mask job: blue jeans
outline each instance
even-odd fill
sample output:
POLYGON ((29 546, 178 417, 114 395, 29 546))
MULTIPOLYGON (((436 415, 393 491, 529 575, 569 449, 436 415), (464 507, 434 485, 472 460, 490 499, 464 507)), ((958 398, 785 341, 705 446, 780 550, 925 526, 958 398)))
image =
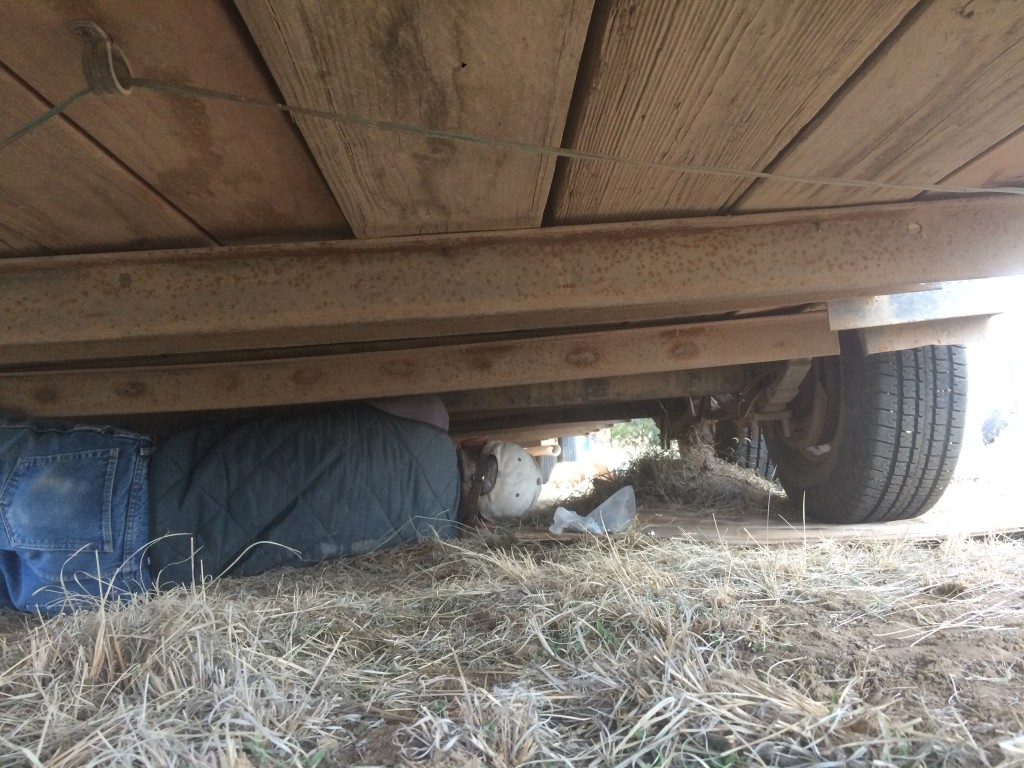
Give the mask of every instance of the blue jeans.
POLYGON ((77 608, 95 606, 98 598, 118 598, 149 589, 151 584, 145 553, 149 533, 147 476, 152 444, 147 437, 117 429, 25 421, 15 422, 0 415, 0 606, 50 614, 77 608))

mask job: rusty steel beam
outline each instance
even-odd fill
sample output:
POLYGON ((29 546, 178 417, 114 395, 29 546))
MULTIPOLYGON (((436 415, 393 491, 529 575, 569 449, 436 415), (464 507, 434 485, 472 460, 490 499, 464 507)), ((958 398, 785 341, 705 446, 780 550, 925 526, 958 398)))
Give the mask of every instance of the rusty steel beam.
POLYGON ((564 381, 480 389, 447 393, 441 396, 453 419, 466 418, 476 415, 491 417, 503 414, 585 404, 630 403, 667 398, 710 395, 738 392, 749 382, 749 374, 743 365, 732 366, 564 381))
POLYGON ((950 318, 888 326, 864 328, 857 331, 865 354, 872 354, 909 349, 930 345, 961 344, 981 341, 986 337, 987 329, 992 316, 982 316, 950 318))
POLYGON ((601 419, 581 422, 555 423, 541 423, 519 426, 484 427, 476 429, 471 428, 454 430, 450 433, 452 440, 457 443, 467 439, 485 436, 495 440, 513 441, 520 444, 530 441, 586 434, 597 431, 620 420, 613 417, 609 419, 601 419))
POLYGON ((1024 201, 1006 197, 919 202, 858 208, 539 229, 514 232, 441 235, 360 241, 8 259, 0 261, 0 366, 162 354, 255 349, 578 326, 629 321, 667 320, 711 312, 907 291, 922 282, 1024 274, 1024 201))
POLYGON ((670 401, 649 401, 630 403, 613 403, 589 404, 531 411, 524 411, 493 416, 478 416, 470 418, 455 416, 451 419, 450 433, 461 438, 484 435, 495 436, 508 430, 532 430, 536 427, 541 427, 534 435, 539 439, 570 435, 575 433, 568 431, 546 431, 556 425, 558 430, 567 429, 569 424, 587 424, 600 423, 607 424, 645 417, 654 418, 663 413, 664 403, 688 403, 688 400, 678 399, 670 401))
MULTIPOLYGON (((581 413, 590 418, 628 419, 660 413, 664 402, 685 397, 739 392, 749 383, 752 373, 749 366, 735 365, 712 368, 521 385, 444 393, 442 397, 451 415, 452 430, 488 432, 492 427, 575 421, 581 413)), ((170 435, 194 423, 198 417, 193 412, 141 414, 112 414, 103 421, 123 428, 155 435, 170 435)), ((204 411, 198 418, 205 420, 255 417, 267 409, 255 408, 204 411)), ((315 403, 297 405, 288 403, 287 413, 307 412, 320 406, 315 403)), ((268 406, 276 413, 283 413, 281 405, 268 406)))
POLYGON ((548 438, 575 434, 569 431, 548 431, 553 425, 557 425, 557 430, 568 429, 567 424, 608 424, 642 418, 657 419, 673 409, 688 409, 690 401, 685 398, 678 398, 626 403, 597 403, 531 411, 511 412, 496 416, 480 416, 469 418, 454 416, 451 422, 450 433, 461 438, 484 435, 493 436, 513 430, 530 430, 532 434, 548 438), (536 426, 541 429, 532 432, 536 426))
POLYGON ((41 416, 92 416, 105 414, 156 413, 254 407, 449 391, 731 365, 838 353, 837 335, 829 329, 825 311, 793 315, 540 337, 511 341, 482 342, 423 348, 244 362, 0 373, 0 408, 41 416))
POLYGON ((928 289, 904 294, 831 301, 827 303, 830 325, 835 330, 842 330, 899 325, 945 319, 997 314, 1008 311, 1017 306, 1024 291, 1024 279, 1016 276, 983 280, 957 281, 936 284, 928 289))

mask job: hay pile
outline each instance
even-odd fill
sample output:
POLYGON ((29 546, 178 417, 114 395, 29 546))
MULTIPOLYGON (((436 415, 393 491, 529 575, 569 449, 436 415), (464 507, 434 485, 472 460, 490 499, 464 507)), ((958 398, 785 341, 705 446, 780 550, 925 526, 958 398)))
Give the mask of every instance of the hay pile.
MULTIPOLYGON (((578 492, 555 502, 581 514, 587 514, 616 491, 627 485, 634 486, 638 508, 698 509, 708 514, 723 515, 749 513, 751 509, 763 509, 770 504, 773 510, 785 511, 791 508, 780 485, 769 481, 752 471, 715 457, 708 446, 701 446, 681 454, 677 451, 656 449, 641 453, 622 467, 594 477, 591 484, 578 492)), ((550 520, 550 509, 544 508, 532 522, 538 525, 544 520, 550 520)))
POLYGON ((323 566, 146 597, 131 605, 39 622, 0 635, 0 765, 132 765, 299 766, 434 764, 473 766, 997 765, 1024 758, 1024 684, 1024 541, 954 539, 938 545, 821 543, 804 547, 740 548, 628 536, 493 549, 475 538, 452 544, 434 543, 323 566))

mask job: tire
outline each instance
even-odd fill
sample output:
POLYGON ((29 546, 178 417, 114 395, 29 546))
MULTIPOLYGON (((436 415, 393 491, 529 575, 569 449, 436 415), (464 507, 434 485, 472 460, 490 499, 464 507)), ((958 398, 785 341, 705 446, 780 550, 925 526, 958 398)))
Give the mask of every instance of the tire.
POLYGON ((769 480, 775 480, 776 468, 770 456, 763 432, 757 425, 738 426, 734 421, 722 421, 715 424, 715 450, 718 457, 742 467, 754 470, 759 475, 769 480))
POLYGON ((819 381, 818 391, 824 393, 832 437, 822 445, 798 444, 784 436, 776 422, 765 429, 769 451, 778 468, 778 478, 796 510, 823 522, 842 524, 867 523, 909 519, 923 514, 938 501, 952 477, 963 444, 967 388, 966 354, 963 346, 935 346, 864 356, 855 335, 841 334, 841 356, 819 359, 800 390, 807 390, 810 379, 819 381))

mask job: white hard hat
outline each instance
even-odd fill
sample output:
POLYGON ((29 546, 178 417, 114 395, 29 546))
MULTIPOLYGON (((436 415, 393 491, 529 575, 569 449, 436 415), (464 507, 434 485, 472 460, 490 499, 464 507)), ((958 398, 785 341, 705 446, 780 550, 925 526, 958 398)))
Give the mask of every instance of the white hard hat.
POLYGON ((539 497, 543 481, 536 460, 521 446, 511 443, 492 441, 486 444, 483 450, 483 455, 493 455, 497 463, 497 475, 493 486, 487 493, 481 493, 479 500, 479 511, 481 516, 491 521, 495 521, 520 518, 532 507, 539 497))

